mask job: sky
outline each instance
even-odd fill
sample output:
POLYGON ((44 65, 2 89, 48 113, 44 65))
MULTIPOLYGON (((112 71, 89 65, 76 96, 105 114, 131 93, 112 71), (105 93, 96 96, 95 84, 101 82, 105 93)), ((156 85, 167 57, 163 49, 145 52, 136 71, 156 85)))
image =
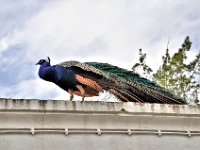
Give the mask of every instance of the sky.
POLYGON ((198 0, 140 0, 43 0, 45 1, 37 0, 0 0, 0 95, 1 98, 9 98, 52 99, 58 99, 65 100, 69 99, 69 95, 54 84, 41 80, 38 76, 38 67, 34 64, 40 59, 49 56, 51 59, 51 64, 54 65, 62 61, 73 60, 84 62, 94 61, 105 62, 124 68, 129 69, 138 61, 138 50, 142 49, 147 55, 146 63, 155 70, 158 69, 162 62, 161 58, 167 46, 169 40, 169 51, 171 55, 180 47, 186 36, 189 36, 193 44, 191 50, 188 55, 191 61, 200 50, 200 1, 198 0))

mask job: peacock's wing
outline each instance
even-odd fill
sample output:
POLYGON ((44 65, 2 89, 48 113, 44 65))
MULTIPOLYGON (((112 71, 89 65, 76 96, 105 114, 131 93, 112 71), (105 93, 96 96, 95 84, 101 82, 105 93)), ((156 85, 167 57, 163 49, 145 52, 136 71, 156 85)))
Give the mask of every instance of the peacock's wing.
POLYGON ((106 63, 90 62, 82 63, 75 61, 68 61, 60 64, 60 65, 73 68, 79 75, 90 79, 93 81, 103 89, 110 91, 113 94, 121 100, 124 101, 142 102, 157 103, 164 103, 181 104, 185 102, 178 98, 162 87, 151 81, 145 78, 140 77, 139 75, 125 69, 120 68, 106 63))
MULTIPOLYGON (((76 61, 66 61, 59 64, 57 64, 67 68, 71 70, 75 73, 75 77, 77 81, 86 86, 84 88, 86 92, 86 96, 96 96, 100 93, 98 92, 102 92, 104 90, 103 86, 102 88, 100 83, 99 85, 100 79, 101 81, 103 77, 101 71, 100 71, 94 67, 90 65, 76 61)), ((76 95, 80 95, 79 91, 76 91, 75 93, 76 95)))
POLYGON ((78 71, 78 68, 82 70, 83 71, 87 71, 95 74, 102 75, 103 75, 103 72, 97 68, 94 67, 96 66, 93 66, 88 63, 82 63, 78 61, 72 61, 74 60, 70 61, 67 61, 59 63, 59 65, 69 68, 69 67, 73 67, 77 69, 78 71))

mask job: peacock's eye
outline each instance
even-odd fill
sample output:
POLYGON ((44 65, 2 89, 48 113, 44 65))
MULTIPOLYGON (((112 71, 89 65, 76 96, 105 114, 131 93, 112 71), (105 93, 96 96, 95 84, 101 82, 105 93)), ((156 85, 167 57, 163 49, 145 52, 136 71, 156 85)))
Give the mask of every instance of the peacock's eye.
POLYGON ((44 63, 45 61, 43 58, 41 61, 40 59, 40 63, 44 63))

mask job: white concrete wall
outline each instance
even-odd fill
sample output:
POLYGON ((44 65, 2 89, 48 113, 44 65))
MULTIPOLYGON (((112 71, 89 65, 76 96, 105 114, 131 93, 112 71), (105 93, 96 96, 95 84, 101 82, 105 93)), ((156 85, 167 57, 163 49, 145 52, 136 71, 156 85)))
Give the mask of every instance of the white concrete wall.
POLYGON ((152 104, 122 103, 90 102, 76 102, 31 100, 22 100, 0 99, 0 150, 63 150, 67 149, 74 150, 123 150, 121 149, 130 150, 171 150, 175 149, 188 150, 198 150, 200 146, 200 106, 174 105, 152 104))

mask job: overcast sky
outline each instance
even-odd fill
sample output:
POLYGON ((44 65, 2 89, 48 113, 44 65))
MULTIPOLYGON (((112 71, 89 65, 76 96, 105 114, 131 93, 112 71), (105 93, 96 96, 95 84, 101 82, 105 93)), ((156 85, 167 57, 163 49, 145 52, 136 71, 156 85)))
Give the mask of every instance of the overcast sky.
POLYGON ((34 65, 41 58, 50 57, 53 65, 65 60, 77 60, 82 62, 97 61, 110 63, 127 69, 131 69, 132 65, 138 61, 138 49, 142 48, 147 54, 147 64, 155 70, 161 65, 161 57, 167 46, 168 39, 170 41, 169 46, 170 53, 173 54, 181 45, 186 36, 189 35, 193 44, 190 54, 190 59, 194 58, 199 51, 200 47, 200 0, 104 0, 48 0, 44 1, 38 0, 0 0, 0 93, 0 97, 21 98, 50 99, 68 99, 68 94, 60 89, 55 85, 39 79, 37 74, 39 66, 34 65))

